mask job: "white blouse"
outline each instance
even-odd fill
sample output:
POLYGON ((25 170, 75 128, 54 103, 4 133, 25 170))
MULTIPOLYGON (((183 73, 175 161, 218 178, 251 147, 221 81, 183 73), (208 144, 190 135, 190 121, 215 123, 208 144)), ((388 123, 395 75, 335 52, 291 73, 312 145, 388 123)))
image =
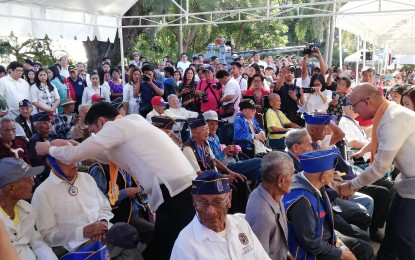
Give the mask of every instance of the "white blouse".
POLYGON ((123 91, 123 102, 129 104, 129 111, 125 111, 129 114, 139 113, 138 112, 139 105, 138 101, 138 98, 134 97, 133 93, 135 88, 135 84, 128 83, 124 86, 123 91))
POLYGON ((109 89, 108 89, 103 85, 98 87, 94 90, 91 85, 85 88, 82 97, 82 104, 92 104, 92 96, 96 94, 98 94, 102 96, 104 98, 106 102, 110 102, 110 94, 109 89))
MULTIPOLYGON (((52 107, 55 101, 60 99, 60 97, 57 89, 54 85, 53 87, 54 87, 53 91, 49 91, 49 90, 48 86, 41 85, 39 89, 36 85, 37 84, 33 84, 30 88, 30 92, 32 103, 37 102, 46 106, 52 107)), ((33 113, 35 114, 36 113, 43 112, 45 111, 39 109, 34 106, 33 107, 33 113)))
POLYGON ((321 97, 317 94, 313 93, 305 93, 305 103, 303 107, 304 111, 305 112, 309 113, 313 113, 317 111, 320 112, 327 112, 327 110, 329 106, 329 104, 332 100, 332 91, 327 89, 322 92, 327 98, 326 102, 323 103, 323 101, 321 97))

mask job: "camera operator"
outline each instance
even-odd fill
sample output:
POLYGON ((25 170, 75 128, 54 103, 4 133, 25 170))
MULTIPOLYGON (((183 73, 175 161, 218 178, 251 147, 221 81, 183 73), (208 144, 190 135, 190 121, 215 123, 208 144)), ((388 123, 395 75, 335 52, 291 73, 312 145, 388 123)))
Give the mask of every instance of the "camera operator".
POLYGON ((218 101, 221 97, 222 86, 214 77, 214 68, 210 66, 204 67, 203 73, 204 79, 200 80, 196 88, 196 96, 200 97, 201 103, 201 108, 200 110, 202 113, 210 110, 219 111, 218 101))
POLYGON ((334 91, 336 90, 339 79, 343 77, 343 73, 342 68, 334 66, 336 67, 332 67, 328 68, 328 73, 327 77, 326 82, 327 89, 334 91))
POLYGON ((302 66, 302 87, 308 87, 310 84, 311 78, 314 74, 323 72, 324 73, 326 71, 325 66, 325 64, 321 53, 319 49, 320 48, 314 47, 314 52, 311 53, 313 54, 304 54, 304 57, 301 64, 302 66), (319 61, 319 68, 315 67, 313 70, 312 75, 310 76, 308 72, 308 59, 311 55, 312 56, 316 57, 319 61))
POLYGON ((278 94, 281 98, 281 110, 287 117, 290 121, 295 123, 299 125, 303 125, 301 118, 297 114, 299 107, 303 105, 305 100, 304 99, 304 95, 301 95, 297 80, 294 80, 295 67, 291 65, 292 66, 283 66, 281 69, 280 76, 275 87, 273 92, 278 94))
POLYGON ((163 96, 164 92, 164 84, 161 82, 154 79, 154 68, 150 65, 143 65, 142 70, 143 74, 140 76, 133 93, 133 96, 137 98, 140 93, 141 100, 139 106, 139 114, 145 118, 146 116, 152 109, 151 101, 154 96, 163 96))

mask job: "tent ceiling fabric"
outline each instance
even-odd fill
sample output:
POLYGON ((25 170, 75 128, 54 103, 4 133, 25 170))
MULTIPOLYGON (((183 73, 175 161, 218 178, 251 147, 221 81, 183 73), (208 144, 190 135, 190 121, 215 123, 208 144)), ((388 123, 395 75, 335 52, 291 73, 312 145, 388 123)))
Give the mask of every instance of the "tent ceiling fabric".
POLYGON ((380 48, 386 48, 391 52, 398 54, 413 54, 414 50, 412 42, 415 40, 415 11, 406 12, 405 10, 414 10, 415 0, 398 0, 394 1, 380 0, 364 0, 366 1, 352 2, 348 3, 341 7, 338 13, 336 26, 342 29, 361 36, 361 38, 376 45, 380 48), (356 15, 347 15, 348 12, 358 12, 363 10, 376 12, 380 10, 384 12, 387 11, 396 11, 401 10, 401 13, 391 13, 356 15))
POLYGON ((46 0, 40 0, 36 1, 30 0, 9 1, 5 0, 0 0, 0 31, 0 35, 7 36, 13 31, 14 35, 20 37, 25 37, 44 38, 46 34, 52 39, 56 38, 75 39, 85 41, 89 36, 91 40, 95 37, 102 42, 108 40, 114 41, 119 20, 137 0, 97 0, 93 1, 79 0, 66 1, 46 0))

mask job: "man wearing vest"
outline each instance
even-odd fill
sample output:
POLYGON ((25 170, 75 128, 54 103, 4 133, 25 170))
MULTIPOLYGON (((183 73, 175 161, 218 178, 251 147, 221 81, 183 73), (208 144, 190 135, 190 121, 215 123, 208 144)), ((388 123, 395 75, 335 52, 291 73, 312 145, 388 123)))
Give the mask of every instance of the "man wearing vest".
POLYGON ((184 143, 182 149, 185 156, 193 167, 197 174, 207 170, 216 170, 216 168, 225 173, 233 185, 237 187, 239 193, 234 194, 232 206, 230 210, 231 213, 240 212, 245 212, 246 204, 249 194, 246 190, 245 176, 234 172, 221 163, 220 161, 216 159, 212 151, 209 146, 208 140, 209 134, 209 129, 207 123, 202 115, 200 115, 196 118, 188 118, 189 127, 191 128, 192 136, 189 140, 184 143))
POLYGON ((31 138, 33 134, 37 133, 34 124, 31 113, 32 113, 32 105, 30 101, 26 99, 25 99, 19 102, 19 110, 20 114, 15 118, 16 124, 16 136, 21 137, 25 137, 29 139, 31 138))
POLYGON ((354 246, 350 249, 342 242, 336 234, 334 227, 333 213, 329 198, 324 186, 331 182, 334 176, 334 168, 338 155, 338 149, 333 149, 306 153, 299 155, 300 162, 304 171, 298 174, 294 175, 294 180, 291 188, 291 192, 283 197, 283 202, 286 210, 288 222, 288 242, 290 253, 297 259, 357 259, 371 259, 373 256, 373 251, 368 250, 369 248, 362 246, 354 246))

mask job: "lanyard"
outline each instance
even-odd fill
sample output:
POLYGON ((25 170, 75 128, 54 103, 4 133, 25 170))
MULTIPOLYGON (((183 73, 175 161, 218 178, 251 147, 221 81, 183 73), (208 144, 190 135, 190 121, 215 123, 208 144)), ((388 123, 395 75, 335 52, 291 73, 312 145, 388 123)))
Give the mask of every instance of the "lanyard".
POLYGON ((272 109, 276 114, 280 122, 282 128, 284 128, 284 125, 282 121, 278 112, 278 110, 276 110, 272 108, 272 109))
POLYGON ((63 171, 57 164, 56 159, 50 155, 47 155, 48 161, 49 159, 50 164, 54 170, 66 180, 68 181, 68 177, 63 171))
POLYGON ((320 146, 317 144, 311 143, 313 144, 311 144, 315 151, 316 150, 320 150, 320 146))
POLYGON ((220 153, 221 152, 220 145, 217 140, 216 137, 216 136, 210 136, 208 137, 211 142, 213 142, 215 151, 216 153, 220 153))
POLYGON ((206 169, 207 161, 205 155, 204 157, 205 146, 204 142, 202 142, 202 146, 201 150, 200 148, 196 142, 195 141, 193 137, 192 136, 191 141, 192 141, 194 145, 198 156, 202 162, 206 169))

